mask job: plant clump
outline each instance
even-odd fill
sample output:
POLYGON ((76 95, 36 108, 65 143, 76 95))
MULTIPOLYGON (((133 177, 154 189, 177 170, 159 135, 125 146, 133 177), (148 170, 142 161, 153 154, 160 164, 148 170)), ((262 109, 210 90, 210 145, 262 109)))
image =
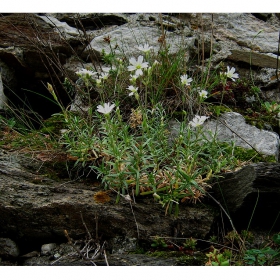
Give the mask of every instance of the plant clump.
MULTIPOLYGON (((188 62, 183 48, 175 54, 171 54, 164 36, 160 36, 158 52, 147 42, 135 44, 138 54, 128 58, 117 43, 110 38, 103 38, 111 50, 108 54, 103 49, 102 54, 103 66, 97 65, 93 62, 92 67, 82 67, 76 71, 77 81, 73 81, 66 77, 63 83, 66 91, 70 93, 76 92, 76 97, 81 103, 72 102, 71 106, 65 107, 60 101, 52 85, 47 82, 46 86, 53 100, 60 107, 60 112, 51 117, 56 122, 54 126, 47 124, 41 129, 41 135, 46 138, 45 145, 48 149, 44 154, 40 153, 41 159, 45 154, 47 159, 50 149, 59 147, 66 155, 67 160, 75 161, 74 167, 83 169, 87 168, 100 178, 105 191, 112 190, 117 193, 117 201, 123 196, 140 196, 150 195, 165 208, 165 213, 178 215, 180 203, 200 203, 211 187, 211 180, 224 172, 228 172, 242 165, 242 161, 249 161, 257 157, 243 154, 232 144, 225 145, 217 141, 215 135, 209 138, 202 133, 202 125, 214 115, 219 115, 224 109, 223 104, 232 99, 237 104, 243 104, 242 98, 250 97, 248 93, 255 94, 253 87, 240 78, 234 67, 220 67, 220 73, 210 72, 211 67, 194 75, 188 62), (169 122, 171 118, 179 114, 177 120, 179 127, 176 137, 170 137, 169 122), (51 140, 57 144, 52 146, 46 140, 51 140), (218 105, 211 104, 211 100, 218 101, 218 105)), ((96 201, 107 201, 105 193, 94 196, 96 201)), ((272 112, 278 111, 278 107, 273 103, 272 112)))

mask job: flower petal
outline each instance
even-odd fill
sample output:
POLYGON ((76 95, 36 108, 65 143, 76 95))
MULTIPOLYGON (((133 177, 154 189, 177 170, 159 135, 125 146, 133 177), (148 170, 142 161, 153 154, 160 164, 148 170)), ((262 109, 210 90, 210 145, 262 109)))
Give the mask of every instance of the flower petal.
POLYGON ((143 75, 143 71, 141 69, 137 69, 135 73, 135 74, 139 76, 143 75))
POLYGON ((130 64, 134 65, 135 64, 137 63, 136 59, 133 57, 129 59, 130 64))
POLYGON ((128 67, 128 71, 132 71, 136 70, 136 67, 131 65, 129 66, 128 67))
POLYGON ((138 61, 137 62, 141 64, 142 64, 143 60, 143 56, 141 55, 138 57, 138 61))

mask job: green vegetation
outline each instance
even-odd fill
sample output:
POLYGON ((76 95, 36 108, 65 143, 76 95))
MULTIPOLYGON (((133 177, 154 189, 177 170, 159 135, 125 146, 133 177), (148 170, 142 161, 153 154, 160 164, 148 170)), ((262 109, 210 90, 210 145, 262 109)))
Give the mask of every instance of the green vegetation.
MULTIPOLYGON (((232 143, 219 143, 215 135, 202 133, 202 125, 208 118, 233 110, 247 114, 246 120, 251 123, 257 122, 264 126, 263 121, 273 123, 273 127, 277 126, 275 117, 280 111, 280 107, 277 103, 261 102, 258 89, 250 80, 239 77, 234 68, 221 63, 219 69, 213 70, 210 63, 204 67, 204 71, 194 73, 189 65, 183 48, 172 55, 162 33, 158 51, 147 43, 134 46, 140 52, 135 56, 126 57, 125 52, 108 38, 104 38, 111 50, 108 54, 103 50, 101 54, 105 67, 98 67, 93 63, 91 68, 77 70, 77 80, 72 81, 65 77, 63 85, 67 93, 73 97, 72 110, 62 104, 51 84, 46 85, 53 100, 60 107, 60 111, 41 124, 41 128, 37 130, 25 127, 19 114, 8 118, 0 117, 1 125, 0 144, 7 149, 19 149, 47 162, 73 162, 73 168, 94 171, 101 181, 103 188, 117 193, 116 202, 123 196, 153 196, 155 203, 160 203, 165 210, 165 214, 179 215, 179 205, 183 203, 200 203, 211 187, 212 179, 249 163, 262 161, 275 162, 275 157, 264 157, 255 151, 237 147, 232 143), (175 134, 170 133, 170 120, 177 119, 178 128, 175 134), (117 47, 122 55, 116 53, 117 47), (250 106, 246 99, 252 101, 250 106)), ((201 258, 207 266, 224 266, 237 264, 246 265, 272 265, 279 262, 279 235, 273 238, 274 248, 268 246, 258 249, 245 250, 244 242, 253 239, 249 232, 238 233, 234 231, 227 234, 224 238, 224 243, 229 242, 238 249, 232 250, 224 249, 223 245, 217 247, 212 246, 201 258)), ((175 250, 180 252, 179 258, 181 263, 195 263, 193 253, 197 250, 197 240, 188 237, 179 245, 168 242, 161 237, 154 239, 151 245, 154 255, 166 254, 166 250, 175 250)))
POLYGON ((16 119, 1 120, 8 128, 16 131, 16 135, 7 137, 10 146, 15 147, 25 146, 38 151, 42 149, 49 152, 64 153, 66 158, 75 162, 74 167, 81 169, 88 168, 94 171, 101 180, 105 189, 114 189, 117 193, 117 202, 121 195, 153 195, 155 201, 163 205, 166 214, 179 214, 179 204, 186 202, 199 203, 211 186, 211 179, 223 172, 234 170, 248 162, 264 161, 273 161, 274 159, 264 157, 251 150, 245 150, 231 144, 219 143, 214 135, 202 133, 201 126, 211 115, 218 116, 222 113, 231 110, 229 106, 233 101, 242 108, 246 97, 253 97, 257 100, 258 89, 245 79, 240 79, 234 68, 221 64, 219 73, 206 68, 205 71, 191 77, 184 51, 180 50, 175 54, 171 54, 165 40, 159 43, 159 51, 146 43, 134 46, 139 52, 138 57, 127 57, 118 45, 120 55, 117 54, 115 45, 110 38, 105 38, 111 53, 102 52, 102 59, 106 66, 102 68, 94 65, 90 68, 77 71, 78 80, 75 82, 66 77, 63 83, 66 91, 71 95, 76 91, 76 97, 71 110, 60 102, 51 84, 46 85, 55 103, 60 107, 61 112, 53 115, 50 119, 44 122, 40 130, 27 132, 16 128, 16 119), (170 119, 176 117, 179 129, 171 136, 169 127, 170 119), (79 99, 80 104, 75 103, 79 99))
POLYGON ((280 234, 275 234, 262 243, 259 248, 248 249, 246 250, 244 246, 245 241, 249 247, 254 244, 255 236, 252 232, 243 230, 240 234, 233 231, 229 232, 219 244, 217 240, 208 242, 211 245, 206 249, 200 250, 199 246, 197 246, 197 240, 193 238, 187 238, 184 242, 184 238, 166 238, 156 237, 152 240, 151 249, 146 252, 147 255, 164 258, 176 257, 179 265, 195 265, 218 266, 227 266, 231 265, 240 266, 249 266, 253 265, 260 266, 268 265, 266 266, 279 265, 280 263, 280 234))

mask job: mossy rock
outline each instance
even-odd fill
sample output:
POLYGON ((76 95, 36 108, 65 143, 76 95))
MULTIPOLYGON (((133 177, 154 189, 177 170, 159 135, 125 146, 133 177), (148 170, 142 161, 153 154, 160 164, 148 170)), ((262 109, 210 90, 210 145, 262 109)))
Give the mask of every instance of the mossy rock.
POLYGON ((208 108, 211 113, 215 116, 217 117, 224 113, 231 112, 232 112, 232 109, 226 106, 222 105, 217 105, 211 104, 208 108))
POLYGON ((248 116, 245 115, 244 117, 247 123, 251 125, 253 125, 260 129, 266 129, 269 125, 275 132, 279 132, 279 120, 273 115, 259 115, 258 117, 254 117, 248 116))
POLYGON ((65 121, 63 115, 56 114, 56 115, 51 116, 51 117, 44 121, 44 125, 43 126, 40 130, 40 132, 50 134, 60 134, 60 130, 64 128, 64 125, 65 121))

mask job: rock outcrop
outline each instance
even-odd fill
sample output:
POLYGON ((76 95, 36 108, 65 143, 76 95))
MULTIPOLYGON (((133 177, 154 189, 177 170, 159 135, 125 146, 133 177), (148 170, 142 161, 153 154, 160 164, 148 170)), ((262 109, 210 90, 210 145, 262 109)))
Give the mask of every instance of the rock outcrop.
POLYGON ((66 74, 75 80, 77 67, 83 67, 85 63, 95 63, 100 64, 100 53, 103 49, 109 53, 109 46, 103 38, 109 38, 116 52, 120 52, 127 58, 135 54, 136 48, 139 44, 148 43, 158 50, 162 43, 161 38, 164 31, 166 44, 170 46, 170 51, 174 52, 184 45, 187 58, 195 62, 202 49, 202 41, 204 45, 205 57, 214 68, 221 60, 237 67, 238 72, 249 77, 257 76, 256 83, 262 87, 262 95, 270 100, 278 102, 280 97, 276 75, 278 44, 278 29, 280 22, 277 16, 273 14, 265 21, 258 18, 251 14, 228 13, 230 14, 223 14, 204 14, 180 14, 164 15, 160 17, 156 14, 15 14, 8 14, 0 18, 0 65, 4 63, 8 68, 5 72, 14 72, 13 75, 3 73, 2 78, 5 86, 4 91, 7 96, 17 95, 23 100, 27 97, 33 109, 44 115, 49 115, 58 109, 49 104, 49 114, 40 106, 39 95, 30 92, 36 92, 44 96, 50 96, 44 85, 49 82, 55 85, 65 105, 70 101, 60 84, 66 74), (214 37, 212 43, 213 54, 210 59, 212 30, 214 37), (71 67, 71 61, 75 62, 75 67, 71 67), (200 35, 203 27, 203 39, 200 35), (262 74, 264 68, 266 72, 262 74))
POLYGON ((29 246, 52 242, 58 242, 67 241, 64 235, 66 229, 72 238, 77 238, 86 233, 81 217, 81 213, 89 231, 96 232, 96 215, 98 219, 98 231, 108 243, 111 239, 118 237, 136 238, 148 241, 150 237, 158 235, 167 236, 178 236, 204 238, 209 232, 217 213, 211 208, 185 204, 181 206, 179 218, 175 219, 171 215, 165 216, 163 207, 156 203, 150 198, 136 199, 136 204, 121 200, 119 204, 115 204, 115 193, 110 194, 112 200, 104 204, 97 203, 93 198, 94 194, 101 189, 96 187, 92 183, 88 184, 80 182, 56 181, 45 178, 36 173, 36 167, 40 168, 41 163, 34 161, 30 164, 30 159, 19 156, 2 154, 0 160, 0 210, 1 214, 0 227, 0 236, 11 236, 19 245, 29 244, 29 246), (132 208, 135 215, 134 219, 132 208))
MULTIPOLYGON (((46 100, 49 95, 46 85, 47 81, 52 84, 64 104, 70 104, 70 98, 61 84, 66 76, 75 82, 77 68, 95 64, 101 67, 105 66, 100 59, 101 50, 109 51, 108 40, 127 59, 136 54, 137 45, 147 43, 159 50, 164 40, 173 54, 183 45, 186 57, 193 59, 193 67, 204 48, 205 61, 215 70, 222 60, 233 67, 246 78, 255 77, 256 85, 261 87, 261 95, 270 101, 280 102, 280 92, 276 69, 279 62, 278 55, 278 32, 280 25, 279 14, 213 14, 175 14, 171 15, 139 14, 8 14, 0 17, 0 66, 2 70, 0 81, 0 109, 4 109, 5 94, 11 103, 19 103, 28 110, 33 109, 44 117, 48 117, 61 109, 46 100), (212 47, 214 52, 210 58, 212 47)), ((0 258, 16 258, 22 254, 22 262, 26 265, 50 264, 49 256, 56 248, 55 243, 67 242, 64 230, 74 239, 86 236, 86 231, 82 217, 90 232, 98 231, 102 238, 107 241, 112 252, 120 253, 128 242, 127 248, 134 248, 135 240, 150 242, 151 236, 159 236, 206 238, 211 232, 219 215, 219 205, 208 200, 198 205, 184 204, 180 206, 180 216, 176 218, 164 214, 164 209, 151 198, 136 198, 136 204, 123 199, 115 205, 115 192, 108 192, 111 201, 99 203, 92 198, 103 187, 92 181, 73 181, 61 179, 53 180, 43 174, 42 170, 43 162, 14 153, 0 151, 0 258), (43 258, 37 259, 42 245, 48 243, 42 252, 43 258), (25 255, 33 250, 32 261, 25 255)), ((279 164, 258 163, 245 166, 239 171, 222 174, 218 181, 213 182, 212 196, 217 199, 232 218, 237 228, 258 227, 279 229, 279 164)), ((251 145, 261 153, 278 157, 279 147, 279 136, 269 131, 263 131, 246 124, 242 116, 236 113, 229 113, 222 116, 219 122, 209 120, 205 125, 205 129, 218 132, 218 139, 222 141, 235 140, 236 144, 246 148, 251 145)), ((115 259, 117 265, 128 263, 134 265, 141 256, 126 258, 122 256, 115 259)), ((155 259, 150 258, 150 263, 160 265, 155 259)))
POLYGON ((217 184, 214 184, 212 190, 216 199, 222 204, 232 218, 235 225, 239 228, 247 228, 249 225, 254 228, 259 228, 272 230, 279 230, 280 228, 279 214, 280 208, 280 187, 279 183, 280 177, 280 167, 279 163, 259 163, 246 166, 239 170, 239 171, 223 174, 223 178, 218 180, 217 184))

